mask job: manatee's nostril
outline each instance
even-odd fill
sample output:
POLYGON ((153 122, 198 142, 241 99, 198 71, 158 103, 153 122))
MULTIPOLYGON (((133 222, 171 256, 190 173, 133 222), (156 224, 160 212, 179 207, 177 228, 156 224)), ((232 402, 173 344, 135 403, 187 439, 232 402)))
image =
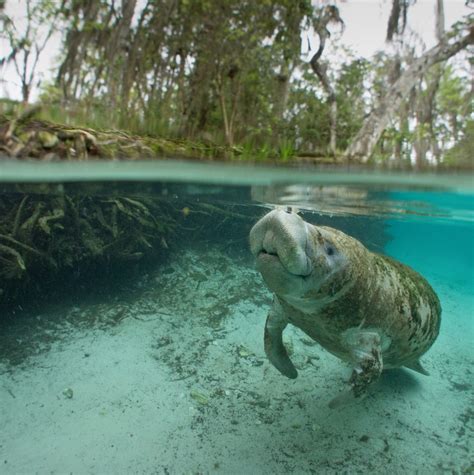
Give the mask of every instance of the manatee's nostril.
POLYGON ((290 214, 292 213, 292 209, 291 206, 287 206, 286 211, 286 213, 290 214))

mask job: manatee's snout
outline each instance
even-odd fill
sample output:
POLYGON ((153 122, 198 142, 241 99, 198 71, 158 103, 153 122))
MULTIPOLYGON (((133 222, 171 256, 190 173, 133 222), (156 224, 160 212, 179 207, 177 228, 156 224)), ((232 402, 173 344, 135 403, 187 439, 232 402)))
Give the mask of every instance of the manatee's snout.
POLYGON ((290 210, 276 209, 267 214, 255 224, 250 233, 250 243, 251 251, 257 259, 258 268, 262 273, 270 272, 280 264, 288 272, 297 276, 308 276, 312 271, 312 265, 310 257, 311 249, 308 239, 308 230, 307 225, 300 216, 290 210))

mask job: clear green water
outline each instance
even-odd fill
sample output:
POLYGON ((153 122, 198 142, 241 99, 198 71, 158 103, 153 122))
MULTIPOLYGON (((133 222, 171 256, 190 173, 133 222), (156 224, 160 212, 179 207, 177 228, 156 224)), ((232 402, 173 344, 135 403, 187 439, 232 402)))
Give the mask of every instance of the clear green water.
MULTIPOLYGON (((20 163, 0 161, 0 199, 5 220, 11 214, 12 227, 3 229, 0 244, 11 246, 25 258, 25 268, 2 287, 0 325, 0 459, 2 473, 468 473, 473 471, 474 208, 473 176, 398 174, 352 170, 281 169, 172 162, 152 163, 20 163), (295 207, 306 221, 337 228, 357 238, 371 250, 390 255, 415 269, 427 278, 439 296, 443 310, 440 336, 422 360, 430 376, 399 369, 385 372, 365 399, 336 410, 328 409, 328 402, 344 388, 351 369, 292 326, 284 335, 300 374, 296 380, 285 379, 267 361, 263 347, 263 329, 271 298, 248 250, 248 233, 257 220, 276 205, 295 207), (103 227, 105 233, 96 256, 99 267, 79 259, 62 262, 55 252, 65 234, 75 255, 96 250, 88 225, 72 225, 82 219, 103 227), (153 242, 153 235, 131 253, 126 237, 147 228, 140 219, 151 219, 140 206, 152 208, 155 220, 174 222, 173 233, 153 242), (55 259, 55 266, 37 263, 23 245, 33 239, 42 253, 55 259), (36 208, 40 208, 33 236, 27 221, 36 208), (127 259, 113 265, 122 247, 127 259), (99 202, 104 210, 98 222, 94 213, 99 202), (64 210, 54 218, 54 208, 64 210), (51 217, 39 224, 40 217, 51 217)), ((1 265, 17 258, 3 248, 1 265)))

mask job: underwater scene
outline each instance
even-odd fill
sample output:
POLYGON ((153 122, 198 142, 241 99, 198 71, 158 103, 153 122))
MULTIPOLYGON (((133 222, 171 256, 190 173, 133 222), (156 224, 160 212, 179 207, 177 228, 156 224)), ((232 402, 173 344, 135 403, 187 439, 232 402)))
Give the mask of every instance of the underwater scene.
POLYGON ((164 161, 158 166, 126 163, 90 164, 79 173, 76 164, 3 164, 0 177, 0 474, 170 474, 473 473, 474 397, 474 187, 471 176, 399 175, 322 170, 309 172, 255 167, 223 167, 210 164, 174 165, 164 161))

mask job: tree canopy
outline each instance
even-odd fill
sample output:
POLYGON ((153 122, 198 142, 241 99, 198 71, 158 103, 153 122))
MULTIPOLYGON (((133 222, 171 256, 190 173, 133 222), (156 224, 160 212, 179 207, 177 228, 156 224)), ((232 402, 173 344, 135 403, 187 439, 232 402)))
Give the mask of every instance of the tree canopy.
POLYGON ((257 156, 274 154, 285 160, 297 152, 304 155, 346 155, 349 160, 353 158, 393 161, 397 165, 414 162, 418 166, 442 163, 449 149, 451 162, 455 161, 457 147, 469 132, 469 105, 473 94, 473 84, 447 61, 457 53, 469 49, 473 42, 472 15, 468 16, 443 35, 444 14, 442 0, 437 1, 438 13, 436 26, 440 43, 416 57, 409 41, 401 42, 412 2, 393 0, 387 28, 387 39, 398 44, 395 53, 382 52, 371 59, 358 57, 338 44, 344 25, 337 2, 302 0, 231 0, 224 2, 207 0, 63 0, 32 0, 28 5, 26 27, 22 33, 5 14, 0 13, 10 50, 1 60, 13 63, 21 80, 23 101, 28 102, 34 82, 37 59, 54 32, 60 32, 63 45, 52 82, 42 85, 42 101, 66 114, 65 121, 80 117, 92 126, 112 126, 150 135, 189 139, 226 145, 237 153, 257 156), (310 59, 301 56, 302 39, 310 43, 310 59), (329 43, 332 53, 331 57, 324 51, 329 43))

